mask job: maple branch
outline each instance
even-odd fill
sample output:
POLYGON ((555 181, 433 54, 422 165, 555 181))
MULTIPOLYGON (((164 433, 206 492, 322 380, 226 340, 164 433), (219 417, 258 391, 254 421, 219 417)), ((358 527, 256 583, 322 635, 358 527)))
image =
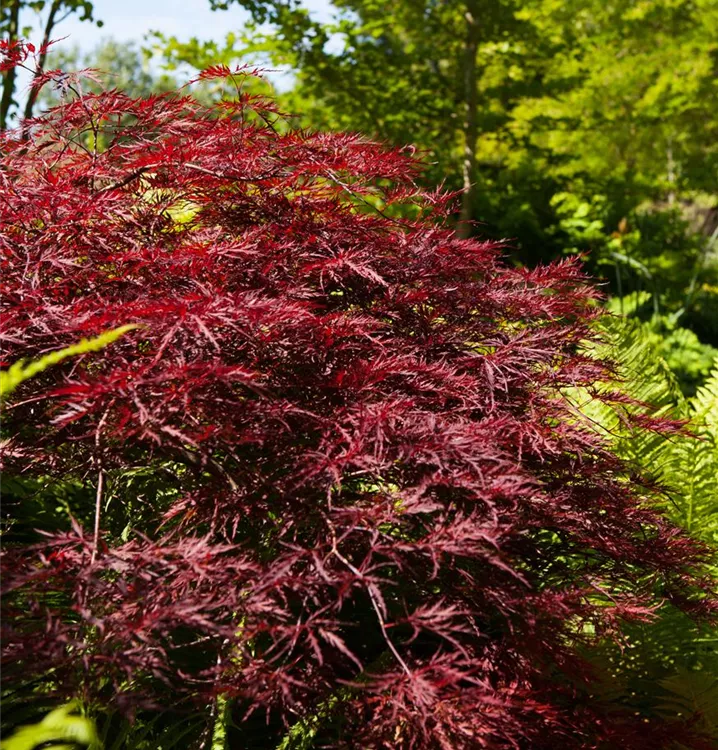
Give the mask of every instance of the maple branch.
POLYGON ((98 194, 121 188, 129 184, 136 179, 141 176, 146 172, 158 166, 158 164, 152 164, 150 165, 146 165, 137 169, 121 180, 97 191, 98 194))
POLYGON ((91 557, 91 564, 94 563, 97 555, 99 541, 100 527, 101 507, 103 498, 104 484, 104 469, 99 470, 96 494, 93 539, 93 547, 91 557))
MULTIPOLYGON (((15 93, 16 81, 16 71, 15 67, 11 67, 2 74, 3 81, 2 94, 0 98, 0 130, 7 129, 10 110, 13 103, 13 94, 15 93)), ((19 19, 21 0, 15 0, 7 11, 3 5, 3 10, 8 13, 8 29, 7 34, 9 42, 14 42, 18 40, 19 26, 19 19)))
MULTIPOLYGON (((406 674, 412 678, 411 670, 401 656, 386 632, 387 628, 381 609, 379 602, 370 584, 367 584, 366 589, 379 622, 383 637, 389 648, 406 674)), ((333 525, 329 522, 332 535, 332 548, 331 552, 343 563, 358 577, 362 580, 366 581, 364 574, 338 551, 336 543, 336 534, 333 525)))
POLYGON ((100 451, 101 433, 111 410, 108 408, 104 413, 100 419, 95 432, 95 449, 97 453, 97 461, 99 468, 96 492, 93 537, 93 547, 91 555, 91 566, 95 561, 99 545, 100 529, 100 523, 105 481, 105 474, 102 465, 100 451))

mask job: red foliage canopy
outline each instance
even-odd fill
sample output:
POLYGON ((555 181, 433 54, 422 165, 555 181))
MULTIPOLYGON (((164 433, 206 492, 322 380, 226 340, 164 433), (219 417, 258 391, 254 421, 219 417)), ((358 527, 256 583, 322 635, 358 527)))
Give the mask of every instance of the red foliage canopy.
POLYGON ((566 386, 592 387, 609 376, 609 366, 580 354, 596 311, 596 292, 573 261, 527 271, 502 263, 496 244, 456 239, 445 223, 450 197, 418 190, 414 158, 353 135, 296 132, 283 126, 271 103, 244 93, 209 110, 179 96, 134 100, 114 91, 77 97, 34 121, 27 144, 6 133, 0 165, 4 364, 40 354, 126 323, 141 327, 104 350, 49 371, 18 389, 6 414, 6 472, 53 496, 67 496, 77 521, 40 539, 11 533, 6 548, 4 643, 7 679, 52 673, 62 691, 132 704, 166 697, 230 695, 242 716, 255 707, 286 723, 321 713, 320 741, 342 747, 502 748, 660 747, 672 730, 618 714, 607 717, 589 698, 591 675, 578 653, 598 635, 614 634, 623 619, 647 618, 664 599, 700 608, 699 548, 648 507, 646 494, 561 394, 566 386))

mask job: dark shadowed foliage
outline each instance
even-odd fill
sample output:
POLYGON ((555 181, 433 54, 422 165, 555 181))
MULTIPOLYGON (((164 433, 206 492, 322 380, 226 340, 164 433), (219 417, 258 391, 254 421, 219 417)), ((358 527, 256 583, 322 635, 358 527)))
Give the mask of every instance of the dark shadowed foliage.
MULTIPOLYGON (((611 364, 582 355, 580 343, 590 338, 597 293, 573 261, 527 271, 503 264, 496 244, 457 239, 443 223, 451 198, 418 190, 414 158, 353 135, 294 132, 284 127, 271 102, 241 92, 243 73, 218 68, 204 73, 237 81, 238 99, 206 109, 187 97, 132 99, 115 91, 77 96, 66 78, 67 102, 31 123, 29 142, 5 133, 0 168, 4 364, 33 357, 124 324, 141 326, 102 351, 64 363, 21 385, 9 401, 4 421, 7 488, 3 633, 5 682, 128 709, 158 705, 207 705, 219 695, 231 699, 236 747, 276 747, 290 727, 319 746, 375 748, 668 748, 675 738, 706 748, 685 726, 595 706, 591 670, 579 655, 599 639, 619 637, 622 621, 649 621, 667 600, 696 616, 713 608, 700 571, 705 551, 650 508, 654 490, 609 452, 606 442, 561 394, 566 387, 592 389, 611 376, 611 364), (37 518, 28 511, 40 502, 48 510, 37 518)), ((679 429, 647 416, 646 429, 679 429)))

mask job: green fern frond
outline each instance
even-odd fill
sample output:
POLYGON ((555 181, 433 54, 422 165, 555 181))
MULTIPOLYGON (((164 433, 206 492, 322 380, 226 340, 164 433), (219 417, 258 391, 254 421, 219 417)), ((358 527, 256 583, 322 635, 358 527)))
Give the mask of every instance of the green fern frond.
MULTIPOLYGON (((610 446, 639 475, 657 480, 665 490, 664 513, 695 536, 718 547, 718 361, 708 380, 692 398, 685 398, 664 358, 654 332, 645 324, 613 317, 603 321, 603 345, 589 347, 589 352, 615 360, 621 380, 613 387, 633 399, 647 404, 650 416, 686 419, 686 431, 669 437, 631 427, 628 412, 642 410, 640 406, 607 404, 598 394, 570 393, 583 416, 602 434, 610 446)), ((603 678, 595 689, 594 700, 614 704, 621 704, 648 717, 655 716, 671 721, 692 721, 694 728, 718 740, 718 629, 694 622, 671 605, 664 605, 653 623, 625 625, 623 649, 605 642, 591 657, 603 678)))
POLYGON ((585 351, 591 356, 613 360, 617 370, 618 380, 607 384, 592 394, 578 388, 564 394, 575 406, 578 419, 591 428, 597 430, 608 443, 611 449, 639 474, 645 474, 648 468, 653 478, 662 479, 661 472, 655 473, 656 468, 662 464, 656 458, 664 450, 666 438, 653 432, 635 429, 631 420, 632 415, 646 412, 652 417, 681 419, 687 417, 687 404, 674 375, 659 353, 652 335, 646 325, 637 321, 607 316, 600 324, 601 344, 588 344, 585 351), (604 400, 608 393, 617 391, 638 403, 634 404, 611 403, 604 400))
POLYGON ((99 750, 101 746, 94 722, 89 718, 82 714, 80 705, 76 700, 50 712, 38 723, 19 727, 12 736, 0 743, 0 750, 33 750, 38 747, 57 750, 85 747, 91 750, 99 750))
POLYGON ((660 681, 660 685, 666 693, 663 701, 656 706, 665 716, 696 717, 698 724, 697 728, 714 738, 718 733, 718 676, 705 672, 694 672, 679 668, 676 673, 667 678, 660 681))
POLYGON ((687 421, 686 433, 667 436, 631 427, 629 413, 641 411, 643 406, 610 405, 585 393, 569 394, 569 398, 580 399, 580 410, 603 435, 617 455, 639 474, 659 481, 666 491, 663 510, 676 522, 705 541, 718 544, 718 365, 694 397, 686 399, 681 392, 677 380, 662 357, 654 335, 646 324, 617 318, 607 318, 603 323, 603 344, 589 349, 589 353, 610 357, 616 362, 620 379, 615 387, 631 398, 648 405, 648 414, 653 417, 668 417, 687 421))
POLYGON ((718 545, 718 367, 716 367, 708 381, 689 402, 689 418, 695 437, 682 438, 667 445, 664 450, 664 465, 670 468, 666 473, 666 482, 673 486, 675 493, 680 499, 681 517, 676 519, 690 532, 708 542, 718 545))
POLYGON ((0 372, 0 399, 5 398, 23 382, 70 357, 100 350, 116 340, 129 331, 139 327, 134 324, 128 324, 103 333, 96 337, 89 339, 83 339, 79 342, 63 349, 51 352, 41 358, 27 363, 23 360, 14 363, 6 370, 0 372))

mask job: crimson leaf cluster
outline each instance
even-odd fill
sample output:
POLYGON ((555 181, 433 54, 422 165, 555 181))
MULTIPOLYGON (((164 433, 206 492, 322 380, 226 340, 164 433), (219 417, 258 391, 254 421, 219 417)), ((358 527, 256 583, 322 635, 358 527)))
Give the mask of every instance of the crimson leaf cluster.
MULTIPOLYGON (((600 709, 590 701, 592 674, 581 653, 599 638, 619 637, 621 622, 648 620, 665 600, 697 615, 713 607, 699 569, 705 551, 649 507, 653 489, 633 476, 565 395, 566 388, 594 390, 611 376, 611 364, 582 354, 582 343, 594 337, 597 292, 575 261, 529 270, 506 264, 496 243, 456 239, 448 223, 452 196, 422 192, 413 181, 421 165, 412 157, 354 135, 299 132, 286 128, 271 102, 242 92, 242 73, 215 68, 205 73, 237 82, 237 98, 206 109, 183 95, 132 99, 117 91, 88 95, 63 78, 71 97, 30 124, 27 142, 4 133, 0 163, 3 341, 6 366, 128 323, 140 326, 102 351, 54 368, 19 387, 5 413, 5 473, 11 479, 3 580, 5 680, 47 679, 51 690, 130 707, 229 697, 238 723, 281 738, 282 727, 313 719, 319 745, 371 748, 657 748, 689 735, 687 727, 600 709), (72 518, 49 514, 38 533, 22 514, 38 497, 64 503, 72 518)), ((646 418, 649 429, 675 428, 646 418)))

